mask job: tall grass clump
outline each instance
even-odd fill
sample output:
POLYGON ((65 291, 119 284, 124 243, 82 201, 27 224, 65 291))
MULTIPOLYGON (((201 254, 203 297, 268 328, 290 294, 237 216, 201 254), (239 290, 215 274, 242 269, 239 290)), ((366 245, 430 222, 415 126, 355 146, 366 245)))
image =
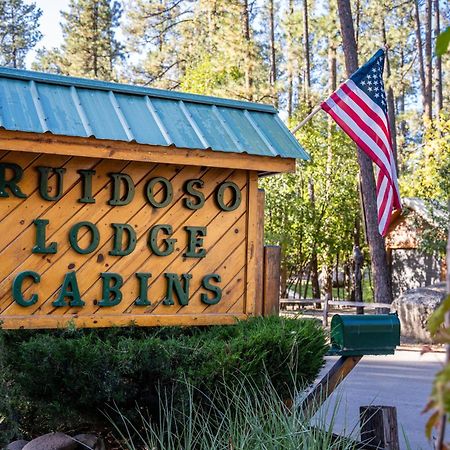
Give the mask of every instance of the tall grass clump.
MULTIPOLYGON (((131 420, 116 407, 110 408, 105 414, 113 425, 119 446, 127 450, 268 450, 324 450, 331 449, 348 450, 356 448, 356 442, 350 438, 338 437, 332 433, 332 425, 326 426, 324 418, 315 421, 315 426, 310 426, 310 419, 303 412, 300 403, 287 405, 267 375, 266 382, 262 388, 245 377, 236 378, 233 383, 221 381, 214 392, 209 395, 198 392, 196 388, 186 381, 185 385, 189 394, 179 409, 174 405, 173 397, 166 392, 161 394, 161 409, 160 420, 156 423, 149 419, 140 411, 139 421, 131 420)), ((290 398, 298 398, 298 393, 292 392, 290 398)))

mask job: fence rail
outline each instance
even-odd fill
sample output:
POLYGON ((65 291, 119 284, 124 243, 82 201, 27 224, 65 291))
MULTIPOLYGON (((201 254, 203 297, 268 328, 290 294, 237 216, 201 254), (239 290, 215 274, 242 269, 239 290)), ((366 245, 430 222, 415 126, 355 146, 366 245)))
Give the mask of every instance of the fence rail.
POLYGON ((280 298, 280 310, 287 311, 287 307, 290 306, 294 307, 297 306, 304 308, 306 306, 316 304, 321 304, 323 307, 323 322, 324 326, 328 325, 329 308, 334 306, 335 307, 357 308, 357 313, 363 313, 365 308, 378 309, 390 310, 392 304, 386 303, 368 303, 362 302, 342 301, 338 301, 323 299, 306 299, 284 298, 280 298))

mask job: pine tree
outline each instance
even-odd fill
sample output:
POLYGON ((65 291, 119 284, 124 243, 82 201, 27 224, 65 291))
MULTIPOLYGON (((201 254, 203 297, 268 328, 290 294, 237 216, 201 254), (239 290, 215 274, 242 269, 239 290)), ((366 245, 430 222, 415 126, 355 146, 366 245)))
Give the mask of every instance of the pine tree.
POLYGON ((0 64, 17 68, 24 68, 26 55, 37 43, 41 39, 42 35, 39 30, 39 20, 42 14, 41 10, 37 8, 35 3, 27 4, 22 0, 0 0, 0 64))
POLYGON ((63 33, 64 42, 61 49, 43 50, 39 52, 37 60, 33 67, 39 69, 75 76, 79 76, 111 80, 116 78, 114 67, 115 63, 123 56, 123 47, 115 38, 115 30, 118 26, 122 10, 119 3, 115 1, 105 0, 71 0, 69 4, 69 11, 61 13, 64 21, 61 25, 63 33))
MULTIPOLYGON (((133 81, 161 88, 172 89, 179 87, 181 78, 185 72, 187 62, 185 55, 189 46, 183 37, 189 27, 195 26, 193 19, 192 0, 164 0, 153 2, 139 0, 135 2, 129 2, 126 10, 128 21, 125 28, 125 33, 127 41, 127 48, 131 54, 135 54, 139 62, 131 66, 129 76, 133 81)), ((197 35, 191 45, 196 44, 201 37, 197 35)))

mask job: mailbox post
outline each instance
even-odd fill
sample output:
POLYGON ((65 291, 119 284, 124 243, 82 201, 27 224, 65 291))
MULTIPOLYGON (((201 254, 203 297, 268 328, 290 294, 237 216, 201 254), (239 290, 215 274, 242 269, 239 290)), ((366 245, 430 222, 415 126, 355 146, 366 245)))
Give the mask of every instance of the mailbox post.
POLYGON ((331 322, 331 340, 330 355, 339 355, 340 357, 329 371, 313 388, 303 401, 303 410, 312 416, 336 388, 358 363, 364 355, 383 355, 394 354, 396 348, 400 343, 400 323, 396 314, 378 315, 360 315, 352 316, 335 314, 331 322))

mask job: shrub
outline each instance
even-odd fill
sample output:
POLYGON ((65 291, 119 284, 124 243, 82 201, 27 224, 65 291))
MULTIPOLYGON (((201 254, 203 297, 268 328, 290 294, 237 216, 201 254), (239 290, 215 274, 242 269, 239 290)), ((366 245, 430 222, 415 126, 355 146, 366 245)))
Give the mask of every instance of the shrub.
MULTIPOLYGON (((202 392, 214 391, 218 378, 231 385, 239 378, 250 379, 258 386, 263 386, 266 381, 266 373, 280 395, 285 395, 294 388, 300 388, 312 382, 323 362, 323 356, 326 350, 324 332, 315 321, 273 318, 252 318, 232 326, 180 328, 137 328, 93 330, 3 331, 3 364, 1 376, 6 383, 11 404, 8 405, 25 435, 32 435, 53 430, 77 430, 102 428, 106 422, 100 410, 113 403, 131 420, 137 413, 134 405, 138 404, 157 419, 159 408, 158 393, 168 388, 173 393, 175 402, 181 404, 188 394, 182 380, 186 380, 202 392), (294 387, 294 371, 299 385, 294 387)), ((1 405, 0 416, 7 416, 6 406, 1 405)))

